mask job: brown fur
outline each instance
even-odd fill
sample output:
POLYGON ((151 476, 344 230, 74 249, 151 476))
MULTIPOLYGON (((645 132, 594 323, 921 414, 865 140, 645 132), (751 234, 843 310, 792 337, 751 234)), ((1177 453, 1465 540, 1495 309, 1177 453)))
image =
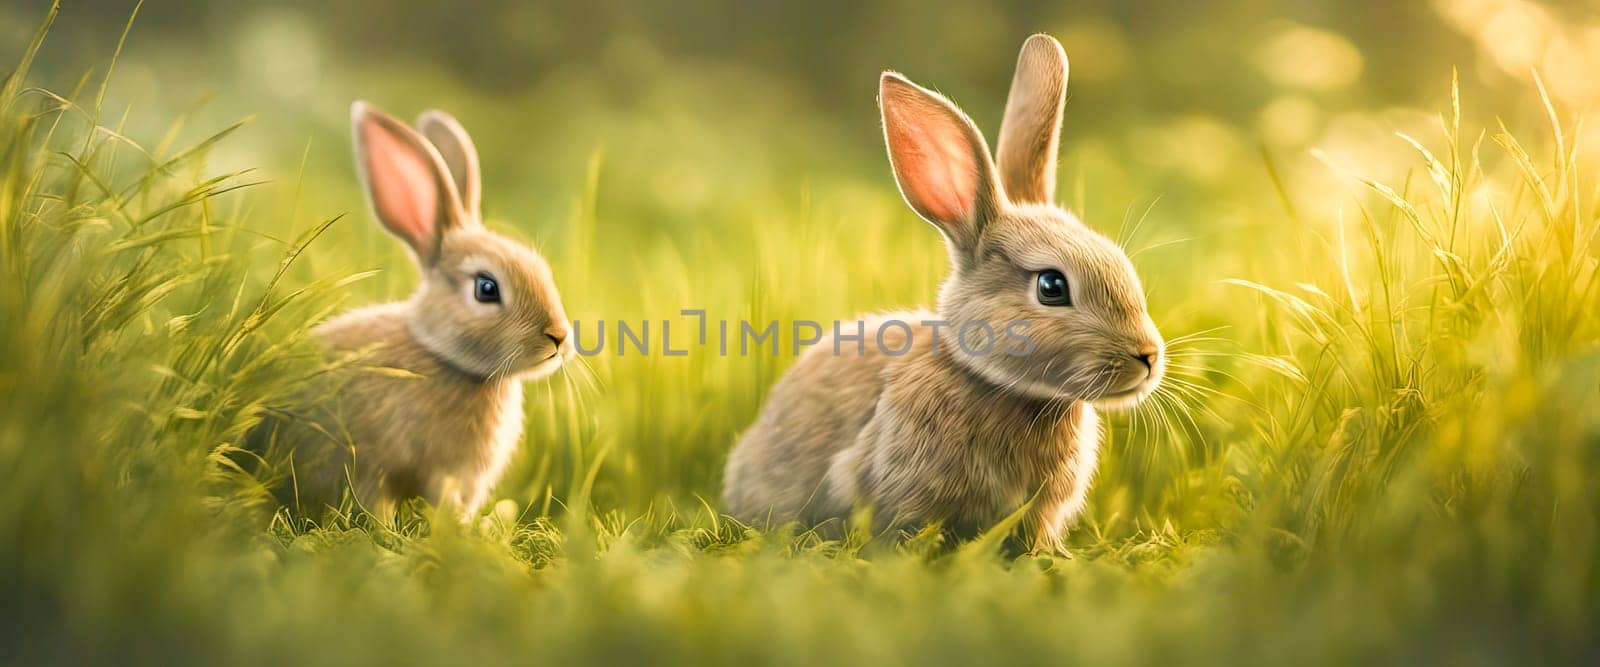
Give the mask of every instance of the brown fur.
POLYGON ((551 373, 573 354, 566 318, 548 266, 536 250, 484 229, 477 208, 477 155, 460 124, 438 111, 425 114, 421 123, 432 142, 398 121, 358 102, 353 109, 359 167, 381 224, 409 244, 421 270, 421 284, 407 301, 359 308, 317 326, 314 332, 330 354, 352 362, 307 392, 317 397, 332 396, 298 420, 265 426, 294 445, 294 477, 282 494, 304 509, 336 503, 345 484, 352 481, 357 500, 379 517, 388 517, 398 501, 412 497, 453 504, 467 517, 476 513, 513 454, 523 431, 522 381, 551 373), (486 275, 498 282, 500 301, 482 302, 473 297, 477 278, 486 275), (437 148, 451 155, 453 174, 437 148), (432 188, 420 197, 405 196, 419 188, 432 188), (388 199, 380 202, 377 187, 386 187, 388 199), (474 194, 462 203, 457 189, 474 194), (365 138, 378 137, 375 148, 365 138))
POLYGON ((934 522, 958 536, 972 536, 1027 504, 1021 531, 1031 548, 1059 549, 1065 528, 1082 510, 1097 461, 1098 421, 1094 406, 1127 406, 1153 391, 1162 374, 1161 339, 1147 313, 1142 289, 1129 260, 1114 244, 1052 204, 1055 153, 1066 70, 1066 58, 1053 38, 1031 37, 1023 50, 1002 133, 1009 169, 1003 180, 971 120, 949 101, 890 72, 882 80, 885 133, 897 181, 910 206, 944 233, 952 258, 952 271, 940 290, 938 311, 886 315, 868 325, 873 333, 884 320, 911 324, 912 349, 901 357, 886 353, 904 346, 904 330, 890 326, 882 348, 870 340, 864 353, 847 344, 837 356, 830 339, 807 351, 773 389, 761 416, 732 452, 726 469, 725 509, 746 521, 817 523, 845 517, 859 506, 871 506, 881 526, 914 528, 934 522), (1028 355, 1004 344, 969 352, 955 346, 950 326, 936 348, 930 321, 988 322, 997 332, 1009 323, 1022 323, 1034 346, 1028 355), (1071 279, 1072 307, 1041 305, 1030 282, 1045 269, 1060 270, 1071 279), (1023 192, 1019 202, 1009 199, 1005 188, 1014 183, 1023 192))

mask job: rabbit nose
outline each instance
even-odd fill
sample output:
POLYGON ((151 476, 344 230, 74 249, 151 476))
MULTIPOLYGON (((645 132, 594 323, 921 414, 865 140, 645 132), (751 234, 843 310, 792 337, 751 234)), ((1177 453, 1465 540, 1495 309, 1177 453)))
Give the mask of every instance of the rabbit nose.
POLYGON ((563 329, 552 328, 546 330, 545 335, 558 349, 566 339, 568 334, 567 330, 563 329))
POLYGON ((1147 370, 1152 369, 1158 357, 1158 352, 1152 349, 1135 352, 1132 356, 1144 364, 1147 370))

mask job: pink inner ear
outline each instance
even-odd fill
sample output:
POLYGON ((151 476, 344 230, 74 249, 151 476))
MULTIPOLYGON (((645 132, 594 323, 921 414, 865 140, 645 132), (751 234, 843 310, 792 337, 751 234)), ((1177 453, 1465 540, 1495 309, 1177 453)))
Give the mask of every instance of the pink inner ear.
POLYGON ((907 199, 927 217, 950 225, 968 222, 974 209, 977 186, 978 166, 974 160, 973 149, 958 119, 925 101, 894 95, 885 100, 887 140, 907 199))
POLYGON ((412 144, 385 127, 378 119, 368 116, 361 124, 361 135, 372 203, 380 220, 388 229, 408 242, 425 261, 433 255, 435 248, 439 198, 436 179, 427 157, 412 144))

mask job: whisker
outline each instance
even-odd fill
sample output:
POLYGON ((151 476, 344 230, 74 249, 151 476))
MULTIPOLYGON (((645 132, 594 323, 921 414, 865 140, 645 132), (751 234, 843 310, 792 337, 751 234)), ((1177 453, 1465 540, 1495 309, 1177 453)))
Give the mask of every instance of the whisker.
MULTIPOLYGON (((1167 342, 1168 347, 1178 344, 1194 340, 1198 337, 1207 335, 1215 332, 1232 328, 1231 325, 1220 325, 1209 328, 1195 331, 1168 339, 1167 342)), ((1223 339, 1212 337, 1213 340, 1223 340, 1223 339)))
POLYGON ((1128 254, 1129 260, 1137 257, 1142 253, 1168 246, 1186 243, 1194 241, 1197 237, 1184 237, 1160 242, 1147 245, 1128 254))

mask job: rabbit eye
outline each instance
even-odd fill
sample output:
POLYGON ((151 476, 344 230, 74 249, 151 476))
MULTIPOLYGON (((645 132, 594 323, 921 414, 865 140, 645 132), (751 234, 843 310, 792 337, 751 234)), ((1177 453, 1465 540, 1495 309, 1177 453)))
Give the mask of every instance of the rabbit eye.
POLYGON ((1038 298, 1040 303, 1047 306, 1071 306, 1072 302, 1069 285, 1065 276, 1059 271, 1051 269, 1039 272, 1036 277, 1036 287, 1038 298))
POLYGON ((474 297, 478 302, 489 303, 498 303, 501 299, 500 289, 497 281, 491 276, 485 273, 481 273, 476 276, 475 281, 474 297))

